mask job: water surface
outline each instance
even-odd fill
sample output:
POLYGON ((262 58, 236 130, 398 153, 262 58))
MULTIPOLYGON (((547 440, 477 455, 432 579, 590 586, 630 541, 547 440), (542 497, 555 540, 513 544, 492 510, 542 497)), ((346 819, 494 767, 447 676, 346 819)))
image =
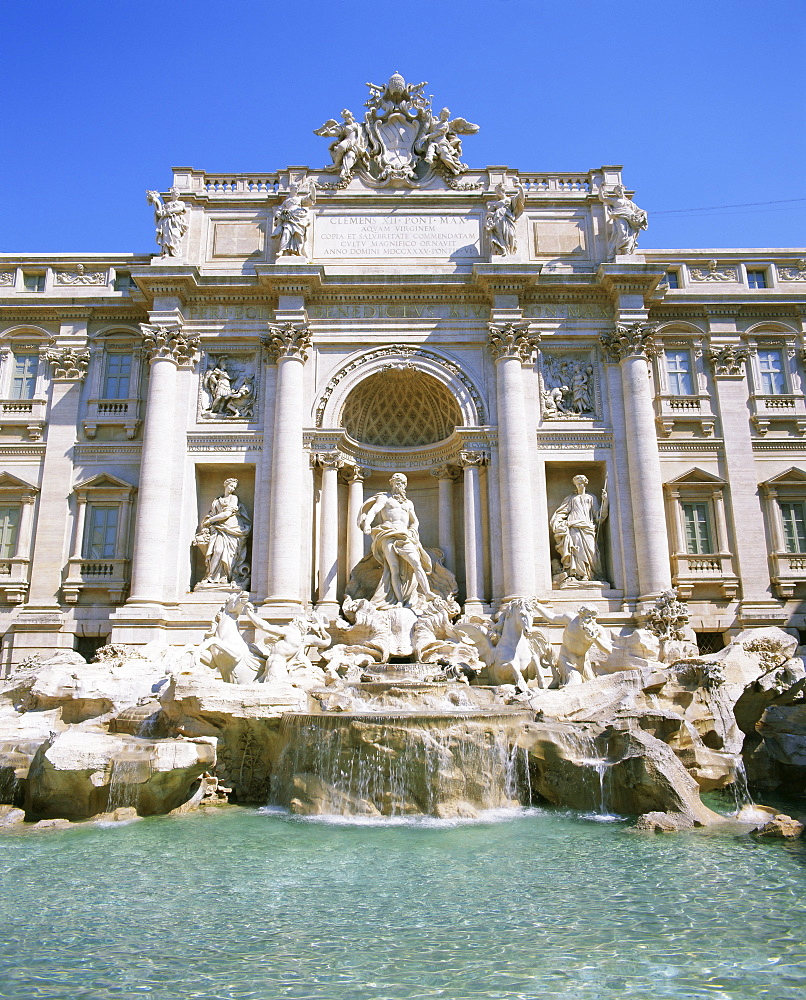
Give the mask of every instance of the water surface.
POLYGON ((502 998, 597 1000, 692 998, 799 1000, 806 994, 805 845, 708 835, 654 836, 629 833, 624 824, 541 810, 479 823, 308 823, 279 813, 232 809, 185 817, 148 819, 114 829, 82 826, 63 831, 0 838, 1 922, 0 997, 18 1000, 149 997, 155 1000, 364 1000, 502 998))

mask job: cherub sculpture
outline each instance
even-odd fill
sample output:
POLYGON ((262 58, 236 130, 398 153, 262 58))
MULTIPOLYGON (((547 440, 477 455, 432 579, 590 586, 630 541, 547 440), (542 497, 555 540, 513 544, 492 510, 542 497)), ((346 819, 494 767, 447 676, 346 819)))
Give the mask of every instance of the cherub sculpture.
POLYGON ((462 148, 460 135, 471 135, 479 132, 479 126, 471 123, 460 117, 450 120, 450 110, 444 107, 436 120, 430 111, 425 126, 425 133, 419 140, 414 149, 422 155, 425 162, 439 171, 455 177, 467 170, 467 165, 461 162, 462 148))

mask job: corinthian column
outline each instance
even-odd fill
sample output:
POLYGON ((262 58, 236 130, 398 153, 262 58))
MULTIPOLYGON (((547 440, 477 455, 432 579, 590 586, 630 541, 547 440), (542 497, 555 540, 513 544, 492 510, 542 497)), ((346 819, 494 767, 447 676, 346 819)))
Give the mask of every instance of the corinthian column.
POLYGON ((364 499, 363 492, 363 483, 367 475, 367 471, 356 465, 350 465, 346 467, 344 475, 348 484, 347 543, 347 571, 346 575, 348 581, 353 570, 364 555, 365 536, 358 524, 358 519, 364 499))
POLYGON ((671 587, 670 565, 659 456, 655 426, 648 362, 655 350, 653 335, 656 327, 637 322, 617 325, 614 333, 600 337, 611 363, 620 363, 630 487, 639 588, 641 601, 652 599, 671 587))
POLYGON ((335 617, 338 612, 337 587, 338 565, 338 471, 344 464, 344 456, 337 451, 316 454, 314 461, 321 469, 322 481, 320 503, 319 562, 319 580, 317 610, 327 615, 329 620, 335 617))
POLYGON ((490 325, 488 345, 495 361, 500 462, 499 467, 499 488, 501 499, 501 537, 504 593, 503 600, 533 596, 535 592, 535 563, 533 518, 530 475, 530 443, 527 426, 522 366, 530 361, 539 339, 538 334, 530 334, 528 324, 507 323, 499 326, 490 325))
POLYGON ((463 470, 464 504, 464 534, 466 591, 465 614, 481 614, 484 610, 482 538, 482 515, 480 497, 479 468, 487 462, 487 456, 480 452, 462 452, 460 456, 460 464, 463 470))
POLYGON ((430 474, 438 480, 438 544, 444 555, 444 564, 451 572, 455 572, 453 509, 453 484, 457 476, 456 470, 448 465, 441 465, 431 469, 430 474))
POLYGON ((303 370, 311 343, 308 326, 288 323, 282 326, 272 327, 264 343, 278 368, 275 401, 272 473, 269 504, 268 553, 268 593, 267 604, 274 607, 278 613, 293 614, 302 604, 301 566, 304 480, 303 447, 304 400, 303 370))
POLYGON ((155 324, 140 324, 143 336, 145 356, 150 366, 148 389, 144 420, 138 500, 132 561, 131 593, 127 604, 159 604, 164 602, 165 554, 169 532, 178 530, 171 502, 173 463, 166 451, 166 438, 174 427, 178 367, 188 367, 194 362, 199 342, 198 335, 185 335, 179 322, 155 324))

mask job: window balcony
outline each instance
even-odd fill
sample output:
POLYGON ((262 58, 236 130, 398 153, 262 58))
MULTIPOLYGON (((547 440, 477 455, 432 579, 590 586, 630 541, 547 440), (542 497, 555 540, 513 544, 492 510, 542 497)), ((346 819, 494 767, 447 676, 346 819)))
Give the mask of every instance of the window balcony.
POLYGON ((770 394, 752 393, 750 397, 752 424, 760 435, 764 436, 772 425, 779 424, 795 424, 800 435, 806 433, 806 404, 802 395, 788 394, 770 394))
POLYGON ((704 394, 678 395, 667 393, 660 393, 654 400, 656 424, 661 435, 665 437, 670 436, 676 424, 698 427, 704 436, 713 436, 715 427, 715 417, 711 407, 710 397, 704 394))
POLYGON ((0 427, 25 429, 30 439, 35 441, 40 440, 43 434, 46 421, 47 402, 43 399, 8 399, 0 401, 0 427))
POLYGON ((85 436, 91 439, 95 437, 99 426, 119 426, 124 428, 127 439, 135 439, 140 422, 139 417, 140 401, 134 397, 126 399, 93 399, 88 402, 87 414, 83 422, 85 436))
POLYGON ((128 585, 129 560, 121 558, 99 559, 72 557, 68 563, 68 574, 62 586, 62 592, 65 603, 77 604, 80 592, 87 589, 107 591, 110 603, 121 604, 128 585))
POLYGON ((730 601, 737 597, 739 585, 738 577, 734 574, 731 554, 726 552, 697 555, 685 553, 676 553, 671 556, 673 579, 673 584, 684 601, 692 598, 696 587, 707 585, 718 588, 723 598, 730 601))
POLYGON ((26 600, 28 591, 29 557, 0 558, 0 598, 10 604, 23 604, 26 600))

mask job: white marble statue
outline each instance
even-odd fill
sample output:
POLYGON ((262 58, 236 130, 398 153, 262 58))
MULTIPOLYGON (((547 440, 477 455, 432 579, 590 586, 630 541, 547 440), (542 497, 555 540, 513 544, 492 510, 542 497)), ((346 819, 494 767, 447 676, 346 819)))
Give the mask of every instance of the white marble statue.
POLYGON ((189 226, 187 205, 179 199, 179 190, 173 186, 169 193, 169 200, 163 203, 158 191, 152 190, 147 191, 147 201, 155 206, 156 241, 160 247, 160 257, 182 257, 182 243, 189 226))
POLYGON ((516 221, 523 213, 526 197, 524 188, 520 180, 515 180, 515 193, 508 194, 503 183, 496 185, 496 199, 488 203, 484 226, 489 235, 492 253, 496 255, 505 255, 514 253, 517 249, 516 236, 516 221))
POLYGON ((609 507, 606 484, 602 491, 601 506, 594 496, 585 491, 589 480, 583 475, 577 475, 572 479, 576 492, 565 497, 550 519, 554 542, 562 562, 563 571, 556 582, 591 581, 600 580, 602 573, 598 535, 599 526, 607 517, 609 507))
POLYGON ((591 605, 581 605, 576 615, 569 613, 556 613, 546 608, 536 601, 531 601, 531 608, 551 624, 565 624, 561 646, 557 659, 555 685, 559 687, 581 683, 594 678, 594 672, 591 666, 589 652, 594 646, 607 655, 612 654, 613 646, 609 631, 597 622, 598 609, 591 605))
POLYGON ((311 207, 316 203, 316 184, 310 177, 306 182, 298 184, 293 182, 289 185, 289 194, 274 212, 272 237, 278 240, 277 256, 304 256, 308 229, 312 219, 311 207))
POLYGON ((363 125, 355 120, 354 116, 347 108, 341 111, 343 120, 340 124, 334 119, 329 119, 323 126, 313 131, 316 135, 335 138, 328 148, 334 162, 324 170, 339 173, 340 180, 349 181, 357 164, 366 160, 367 143, 363 125))
POLYGON ((331 639, 322 622, 312 613, 298 615, 286 625, 272 625, 247 608, 244 613, 256 629, 255 641, 252 648, 265 657, 265 664, 257 676, 256 681, 278 685, 290 683, 302 687, 310 687, 324 682, 324 673, 319 667, 314 667, 305 650, 312 647, 322 650, 331 644, 331 639))
POLYGON ((250 604, 248 592, 242 591, 229 597, 217 614, 213 622, 209 633, 195 651, 195 656, 200 664, 213 670, 217 670, 226 683, 241 684, 253 683, 264 667, 263 660, 257 656, 239 630, 237 623, 240 615, 254 610, 250 604))
POLYGON ((390 479, 391 493, 378 493, 364 503, 358 519, 358 525, 365 533, 372 536, 372 554, 383 570, 381 578, 371 600, 372 604, 380 608, 405 607, 416 608, 438 596, 431 588, 427 575, 432 570, 432 562, 419 539, 419 524, 412 501, 406 497, 407 477, 397 472, 390 479), (379 523, 373 524, 377 516, 379 523))
POLYGON ((544 634, 533 627, 533 602, 525 598, 516 598, 504 604, 490 624, 482 618, 460 619, 454 626, 455 632, 474 645, 487 669, 487 682, 493 685, 512 684, 520 692, 526 692, 530 679, 537 687, 548 688, 553 681, 553 663, 551 646, 544 634))
POLYGON ((251 519, 235 492, 239 480, 232 478, 224 481, 224 494, 213 501, 209 512, 203 519, 194 541, 205 556, 205 575, 199 586, 203 589, 207 587, 222 587, 235 586, 242 588, 248 587, 250 572, 246 560, 246 547, 252 524, 251 519))
POLYGON ((618 255, 630 255, 636 252, 639 232, 648 227, 648 217, 646 212, 638 207, 626 194, 623 184, 616 184, 611 190, 604 186, 600 190, 600 199, 605 207, 608 225, 609 241, 609 255, 611 259, 618 255))

